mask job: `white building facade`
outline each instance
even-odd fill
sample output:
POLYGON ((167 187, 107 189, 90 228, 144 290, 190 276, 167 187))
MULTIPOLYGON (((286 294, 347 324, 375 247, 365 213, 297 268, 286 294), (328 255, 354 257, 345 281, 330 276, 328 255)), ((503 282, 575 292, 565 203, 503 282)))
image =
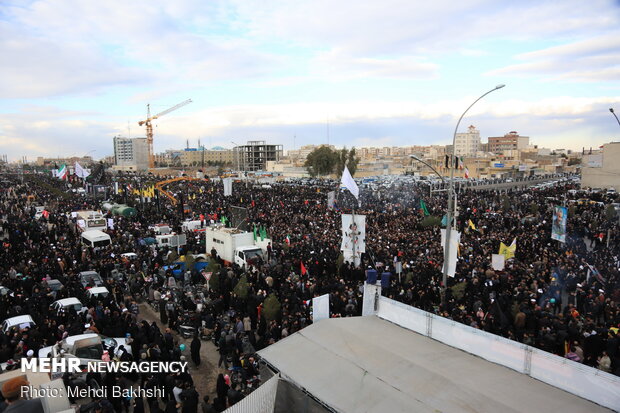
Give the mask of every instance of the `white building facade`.
POLYGON ((456 134, 454 151, 455 155, 467 157, 467 156, 474 157, 480 149, 480 132, 474 127, 476 126, 470 125, 467 133, 458 133, 456 134))
POLYGON ((143 171, 148 169, 148 146, 146 138, 128 138, 117 136, 114 139, 114 151, 115 169, 129 171, 143 171))

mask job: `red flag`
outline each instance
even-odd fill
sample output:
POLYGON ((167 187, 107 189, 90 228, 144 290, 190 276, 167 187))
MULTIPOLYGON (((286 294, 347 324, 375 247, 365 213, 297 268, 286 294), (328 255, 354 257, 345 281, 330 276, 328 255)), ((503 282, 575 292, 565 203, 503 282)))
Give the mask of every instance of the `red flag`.
POLYGON ((252 207, 255 207, 255 203, 253 199, 251 202, 252 207))
POLYGON ((304 265, 303 260, 301 263, 301 274, 302 276, 307 274, 307 271, 304 265))

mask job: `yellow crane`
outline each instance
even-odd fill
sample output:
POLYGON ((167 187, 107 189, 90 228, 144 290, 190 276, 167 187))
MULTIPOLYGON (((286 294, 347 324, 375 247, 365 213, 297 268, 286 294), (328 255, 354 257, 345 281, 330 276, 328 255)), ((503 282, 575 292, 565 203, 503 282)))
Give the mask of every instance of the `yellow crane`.
POLYGON ((157 119, 162 116, 167 114, 188 104, 192 102, 192 100, 188 99, 153 116, 150 115, 150 104, 147 104, 147 119, 139 122, 140 126, 146 125, 146 134, 148 147, 149 163, 149 168, 154 168, 154 162, 153 139, 153 129, 151 121, 157 119))

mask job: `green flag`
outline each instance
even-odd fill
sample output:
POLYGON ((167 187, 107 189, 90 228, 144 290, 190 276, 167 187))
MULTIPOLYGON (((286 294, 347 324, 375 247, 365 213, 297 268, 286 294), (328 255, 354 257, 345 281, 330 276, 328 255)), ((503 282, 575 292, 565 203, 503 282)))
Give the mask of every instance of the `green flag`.
POLYGON ((264 226, 261 226, 260 229, 260 237, 262 242, 265 238, 267 238, 267 234, 266 230, 264 226))
POLYGON ((424 201, 421 198, 420 203, 420 208, 425 216, 429 216, 430 214, 426 206, 424 201))

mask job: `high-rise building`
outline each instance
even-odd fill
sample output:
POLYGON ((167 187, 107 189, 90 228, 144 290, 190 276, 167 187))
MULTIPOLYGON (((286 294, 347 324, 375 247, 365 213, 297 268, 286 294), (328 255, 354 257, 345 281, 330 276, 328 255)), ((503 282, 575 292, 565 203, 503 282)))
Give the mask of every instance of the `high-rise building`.
POLYGON ((501 137, 488 137, 488 151, 500 155, 505 153, 503 152, 513 151, 524 150, 528 148, 529 144, 529 137, 525 136, 520 136, 516 131, 512 131, 501 137))
POLYGON ((470 125, 467 133, 457 133, 455 139, 454 153, 458 156, 475 156, 480 149, 480 135, 479 131, 474 127, 476 126, 470 125))
POLYGON ((119 136, 114 136, 114 153, 115 165, 114 169, 129 171, 143 171, 148 169, 148 164, 149 160, 148 155, 148 146, 146 138, 127 138, 119 136))

